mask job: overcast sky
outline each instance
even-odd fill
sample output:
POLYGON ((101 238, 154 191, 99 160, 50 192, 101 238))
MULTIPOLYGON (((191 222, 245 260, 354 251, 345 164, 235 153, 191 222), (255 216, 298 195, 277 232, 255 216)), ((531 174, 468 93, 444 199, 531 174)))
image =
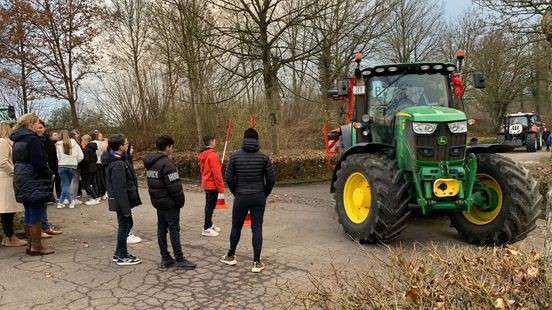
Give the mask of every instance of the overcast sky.
POLYGON ((459 13, 472 5, 472 1, 470 0, 445 0, 445 16, 450 17, 456 17, 459 13))

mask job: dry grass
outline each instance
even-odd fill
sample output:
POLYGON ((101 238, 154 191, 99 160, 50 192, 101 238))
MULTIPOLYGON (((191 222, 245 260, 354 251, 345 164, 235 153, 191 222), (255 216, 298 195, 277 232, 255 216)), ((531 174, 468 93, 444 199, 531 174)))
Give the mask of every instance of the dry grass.
POLYGON ((309 275, 310 289, 301 289, 287 285, 284 289, 287 296, 291 296, 285 306, 289 308, 320 309, 551 309, 551 299, 545 278, 543 257, 536 250, 526 253, 513 247, 491 248, 471 248, 466 246, 436 247, 435 245, 407 250, 400 248, 389 249, 387 255, 381 257, 373 252, 367 252, 361 259, 372 262, 371 269, 360 271, 347 271, 333 265, 325 272, 309 275))

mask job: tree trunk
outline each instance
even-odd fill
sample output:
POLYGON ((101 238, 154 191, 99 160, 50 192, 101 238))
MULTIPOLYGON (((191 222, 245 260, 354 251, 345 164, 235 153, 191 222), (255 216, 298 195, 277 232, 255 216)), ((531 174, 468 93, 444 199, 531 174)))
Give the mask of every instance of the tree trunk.
POLYGON ((72 98, 68 100, 70 105, 71 111, 71 116, 73 129, 78 129, 79 127, 79 123, 77 115, 76 102, 76 100, 72 99, 72 98))
POLYGON ((276 96, 279 95, 277 91, 275 93, 275 83, 277 83, 277 79, 269 72, 272 70, 265 69, 263 76, 264 83, 265 89, 265 96, 267 101, 268 109, 268 131, 270 136, 270 140, 272 148, 274 154, 279 154, 278 137, 278 122, 276 106, 277 105, 276 96))

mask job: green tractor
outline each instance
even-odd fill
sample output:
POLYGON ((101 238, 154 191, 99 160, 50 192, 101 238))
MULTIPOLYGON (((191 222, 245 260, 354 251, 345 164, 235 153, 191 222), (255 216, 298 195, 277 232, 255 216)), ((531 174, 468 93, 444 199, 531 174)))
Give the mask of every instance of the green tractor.
POLYGON ((16 119, 16 115, 14 106, 10 105, 6 106, 0 106, 0 121, 15 121, 16 119))
MULTIPOLYGON (((335 165, 330 191, 335 194, 337 217, 345 232, 359 242, 386 243, 398 238, 406 226, 412 209, 416 204, 423 214, 436 210, 446 210, 453 226, 466 242, 484 245, 499 245, 522 240, 533 229, 540 212, 541 197, 531 174, 519 164, 496 153, 509 147, 502 145, 467 145, 468 121, 464 112, 454 108, 459 105, 454 95, 457 66, 451 63, 417 63, 382 65, 359 69, 360 59, 357 59, 357 68, 352 78, 339 81, 338 90, 329 92, 330 97, 350 99, 350 121, 327 135, 326 140, 338 137, 340 158, 335 165)), ((474 87, 484 88, 484 76, 474 73, 474 87)))

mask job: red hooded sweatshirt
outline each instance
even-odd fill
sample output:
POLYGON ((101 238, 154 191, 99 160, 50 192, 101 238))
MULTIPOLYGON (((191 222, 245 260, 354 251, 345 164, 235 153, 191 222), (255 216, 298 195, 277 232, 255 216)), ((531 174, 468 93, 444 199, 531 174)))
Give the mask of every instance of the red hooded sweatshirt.
POLYGON ((222 167, 219 158, 217 154, 213 148, 208 147, 203 149, 200 153, 198 157, 200 168, 203 189, 208 190, 216 190, 220 193, 224 193, 224 183, 222 175, 222 167))

